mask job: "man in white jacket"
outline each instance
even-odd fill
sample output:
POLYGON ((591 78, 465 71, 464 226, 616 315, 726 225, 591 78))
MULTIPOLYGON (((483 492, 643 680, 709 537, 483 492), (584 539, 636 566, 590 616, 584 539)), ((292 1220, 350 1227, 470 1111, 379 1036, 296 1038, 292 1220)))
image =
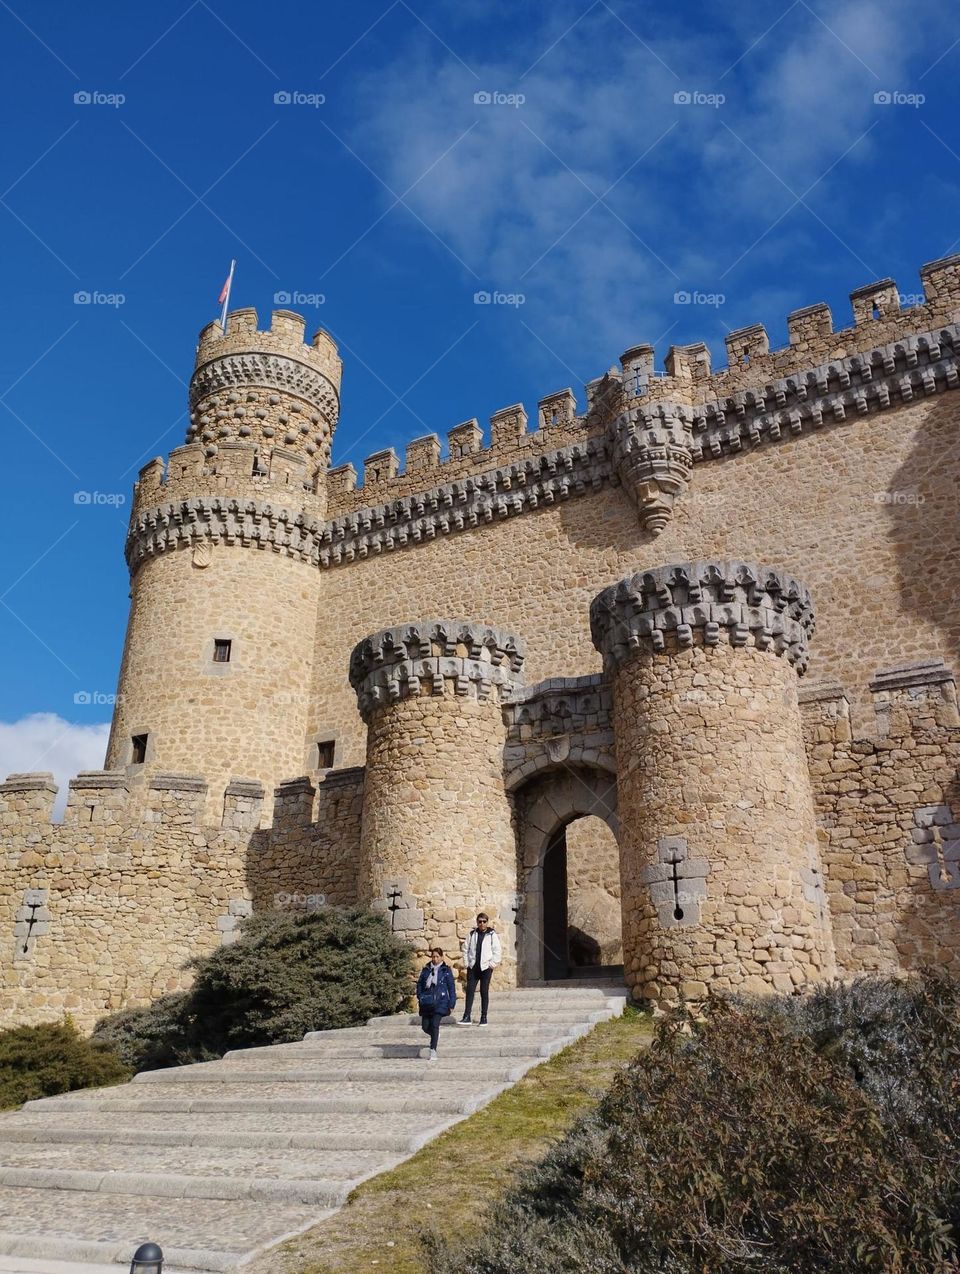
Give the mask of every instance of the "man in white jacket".
POLYGON ((467 982, 464 1015, 459 1024, 470 1025, 476 987, 479 983, 481 998, 481 1025, 487 1024, 490 979, 494 970, 502 960, 502 946, 498 935, 490 926, 489 917, 482 912, 477 915, 476 926, 465 941, 462 948, 463 960, 467 975, 467 982))

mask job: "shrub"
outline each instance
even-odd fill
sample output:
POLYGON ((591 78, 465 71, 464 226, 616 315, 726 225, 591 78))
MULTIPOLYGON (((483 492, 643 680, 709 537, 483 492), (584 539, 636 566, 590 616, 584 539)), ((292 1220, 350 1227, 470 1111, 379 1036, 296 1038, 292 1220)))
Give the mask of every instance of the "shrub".
POLYGON ((160 999, 146 1008, 127 1010, 98 1022, 93 1038, 110 1043, 130 1065, 138 1069, 163 1067, 218 1057, 230 1049, 298 1040, 309 1030, 323 1030, 360 1024, 372 1016, 396 1012, 409 994, 413 955, 409 946, 391 932, 384 920, 364 909, 327 909, 308 913, 260 912, 243 921, 239 940, 191 963, 196 976, 190 991, 160 999))
POLYGON ((505 1269, 522 1269, 528 1274, 632 1274, 761 1271, 765 1274, 804 1274, 815 1271, 941 1271, 957 1269, 960 1127, 956 1104, 960 1050, 960 985, 929 973, 905 985, 865 979, 851 987, 829 987, 810 997, 714 1003, 696 1026, 673 1017, 660 1026, 654 1045, 631 1063, 596 1110, 521 1178, 484 1221, 483 1243, 456 1248, 438 1239, 430 1243, 433 1274, 496 1274, 505 1269))
POLYGON ((274 912, 253 915, 243 923, 240 940, 195 963, 196 977, 190 996, 190 1010, 198 1039, 214 1051, 301 1039, 306 1031, 340 1028, 365 1022, 371 1016, 396 1012, 410 992, 412 949, 389 930, 383 919, 364 909, 336 910, 331 908, 309 913, 274 912))
POLYGON ((118 1083, 129 1078, 130 1072, 117 1055, 104 1044, 93 1043, 82 1035, 68 1017, 62 1022, 17 1027, 0 1032, 0 1108, 16 1107, 26 1101, 89 1087, 118 1083))
POLYGON ((175 993, 163 997, 146 1006, 122 1010, 97 1023, 92 1038, 111 1047, 125 1064, 135 1070, 163 1068, 205 1059, 189 1029, 188 993, 175 993))

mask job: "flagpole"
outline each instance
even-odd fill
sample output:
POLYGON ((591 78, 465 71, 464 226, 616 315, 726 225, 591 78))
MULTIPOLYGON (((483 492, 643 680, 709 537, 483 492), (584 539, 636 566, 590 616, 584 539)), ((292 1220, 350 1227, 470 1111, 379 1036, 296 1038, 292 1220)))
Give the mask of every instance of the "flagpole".
POLYGON ((225 294, 221 316, 221 327, 224 332, 226 331, 226 321, 236 262, 232 260, 226 285, 225 294))

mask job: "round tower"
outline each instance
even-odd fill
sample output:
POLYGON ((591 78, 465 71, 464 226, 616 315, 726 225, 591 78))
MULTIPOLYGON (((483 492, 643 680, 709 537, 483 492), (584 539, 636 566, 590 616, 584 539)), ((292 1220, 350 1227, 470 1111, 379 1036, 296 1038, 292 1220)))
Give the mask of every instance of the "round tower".
POLYGON ((454 949, 468 933, 478 911, 487 910, 504 944, 504 977, 516 979, 514 916, 517 886, 516 846, 504 776, 505 728, 501 701, 520 680, 523 657, 516 638, 483 624, 444 620, 421 622, 383 630, 358 643, 351 656, 350 677, 368 733, 362 819, 359 895, 390 916, 392 926, 409 937, 424 954, 432 942, 454 949))
POLYGON ((107 763, 112 768, 141 764, 168 771, 203 774, 208 779, 212 817, 232 776, 260 779, 268 786, 310 768, 306 727, 318 585, 319 531, 326 513, 326 472, 339 410, 341 366, 333 340, 323 331, 304 344, 304 318, 284 310, 273 313, 269 331, 258 331, 255 310, 230 313, 225 331, 215 322, 201 332, 189 391, 190 422, 185 445, 145 466, 136 485, 126 550, 131 574, 131 607, 107 763))
POLYGON ((814 619, 808 590, 785 572, 744 562, 701 562, 665 566, 633 576, 602 592, 591 605, 591 629, 611 685, 617 758, 626 979, 637 997, 658 1003, 701 998, 710 990, 791 991, 833 974, 833 953, 798 700, 798 674, 804 672, 814 619))

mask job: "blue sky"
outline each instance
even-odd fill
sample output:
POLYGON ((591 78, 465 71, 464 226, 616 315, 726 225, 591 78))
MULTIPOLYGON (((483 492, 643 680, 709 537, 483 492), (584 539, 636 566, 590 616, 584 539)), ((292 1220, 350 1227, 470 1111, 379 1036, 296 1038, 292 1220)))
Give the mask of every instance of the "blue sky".
POLYGON ((0 379, 6 482, 5 549, 0 587, 0 771, 47 768, 61 775, 101 763, 127 612, 127 578, 122 552, 131 485, 141 464, 183 441, 186 391, 198 329, 211 318, 230 257, 238 258, 234 303, 268 314, 280 294, 337 337, 344 360, 343 409, 333 459, 361 467, 364 455, 490 412, 571 385, 577 393, 633 343, 654 341, 660 361, 670 344, 706 339, 721 365, 724 332, 760 320, 779 346, 789 309, 827 299, 838 327, 849 320, 848 291, 889 273, 908 296, 919 291, 917 267, 960 246, 957 80, 960 50, 952 8, 926 0, 812 0, 667 6, 599 0, 538 6, 480 0, 355 3, 349 6, 186 0, 145 7, 124 1, 0 0, 0 44, 8 58, 0 89, 5 122, 0 173, 0 274, 5 300, 0 379), (476 304, 476 292, 504 294, 522 303, 476 304))

